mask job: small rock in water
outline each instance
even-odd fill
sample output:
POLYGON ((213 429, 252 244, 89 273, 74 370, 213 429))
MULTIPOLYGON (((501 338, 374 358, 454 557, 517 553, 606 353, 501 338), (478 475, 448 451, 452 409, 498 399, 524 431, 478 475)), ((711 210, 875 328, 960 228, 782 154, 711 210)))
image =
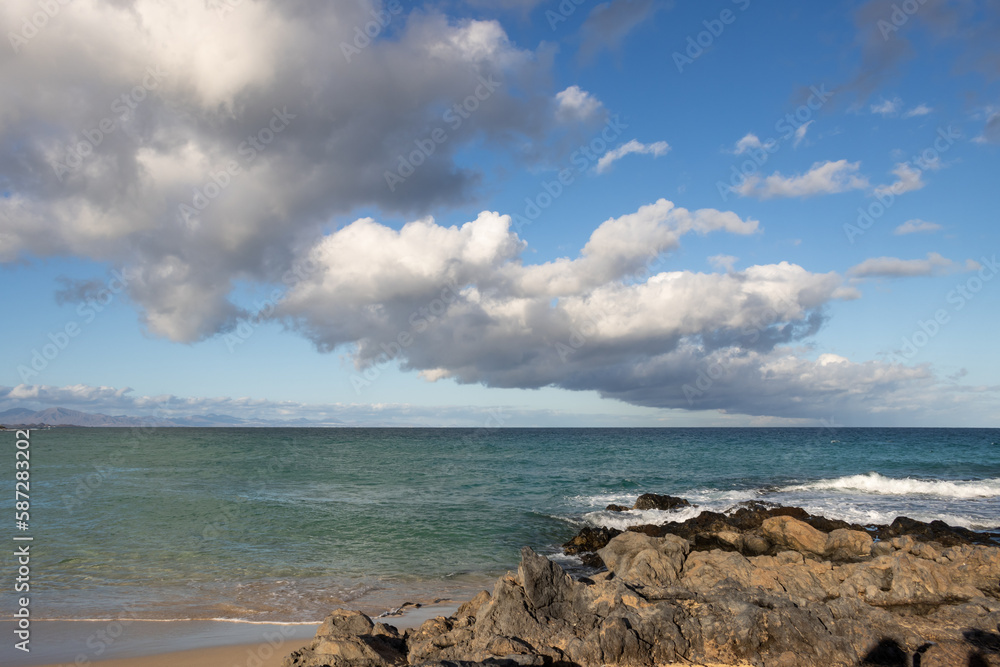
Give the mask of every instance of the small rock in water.
POLYGON ((666 495, 650 494, 644 494, 638 497, 632 509, 639 510, 670 510, 691 505, 686 499, 666 495))

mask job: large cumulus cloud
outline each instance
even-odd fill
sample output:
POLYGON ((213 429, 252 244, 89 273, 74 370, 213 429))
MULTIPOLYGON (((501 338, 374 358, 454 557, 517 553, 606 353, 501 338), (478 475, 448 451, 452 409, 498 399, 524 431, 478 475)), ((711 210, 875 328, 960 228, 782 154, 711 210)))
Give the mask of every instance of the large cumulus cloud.
POLYGON ((455 163, 454 154, 471 140, 510 146, 520 155, 543 156, 546 140, 583 128, 557 119, 556 90, 549 89, 547 56, 514 46, 497 21, 451 20, 442 15, 409 10, 393 13, 379 2, 287 3, 261 0, 224 5, 173 0, 73 0, 33 33, 23 26, 39 10, 34 0, 11 0, 0 6, 0 34, 30 34, 30 38, 0 52, 0 147, 0 261, 35 255, 74 255, 132 265, 138 270, 129 288, 151 333, 189 343, 225 329, 242 313, 229 299, 235 280, 274 281, 301 246, 311 243, 333 216, 371 205, 388 212, 422 211, 466 201, 475 195, 479 172, 455 163), (390 190, 384 177, 437 128, 446 132, 446 140, 402 183, 390 190), (444 119, 449 108, 479 94, 474 103, 444 119))
POLYGON ((529 266, 520 260, 524 244, 511 229, 511 218, 487 211, 463 226, 441 227, 431 219, 416 220, 397 231, 364 218, 322 239, 308 255, 316 270, 290 290, 276 314, 327 351, 351 344, 357 371, 352 381, 363 387, 371 369, 391 362, 422 373, 427 380, 450 379, 496 387, 532 388, 554 386, 575 390, 595 390, 608 397, 648 407, 722 410, 754 415, 809 417, 863 413, 932 380, 927 368, 904 368, 879 362, 857 363, 829 354, 811 360, 800 344, 822 327, 825 306, 836 300, 856 298, 857 292, 835 273, 816 274, 788 262, 710 274, 675 269, 665 257, 688 234, 724 233, 747 235, 758 232, 758 222, 713 209, 690 211, 664 199, 599 225, 578 256, 529 266))

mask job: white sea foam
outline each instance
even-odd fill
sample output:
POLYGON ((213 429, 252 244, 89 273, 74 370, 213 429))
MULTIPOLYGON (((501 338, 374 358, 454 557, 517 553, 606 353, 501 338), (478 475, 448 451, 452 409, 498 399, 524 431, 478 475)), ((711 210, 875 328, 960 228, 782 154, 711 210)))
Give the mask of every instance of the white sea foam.
POLYGON ((613 494, 579 495, 567 499, 576 505, 586 507, 605 507, 610 504, 616 504, 629 506, 633 505, 639 493, 627 494, 620 494, 613 494))
POLYGON ((668 522, 682 522, 697 516, 702 512, 704 508, 691 506, 676 510, 663 511, 659 510, 630 510, 621 512, 601 511, 589 512, 584 515, 585 521, 592 526, 599 527, 615 528, 620 530, 624 530, 631 526, 651 524, 660 524, 668 522))
POLYGON ((872 472, 867 474, 862 474, 817 481, 805 484, 789 486, 778 489, 779 493, 819 491, 830 491, 876 495, 907 496, 927 496, 958 499, 967 499, 1000 497, 1000 479, 965 481, 926 480, 910 478, 893 478, 872 472))

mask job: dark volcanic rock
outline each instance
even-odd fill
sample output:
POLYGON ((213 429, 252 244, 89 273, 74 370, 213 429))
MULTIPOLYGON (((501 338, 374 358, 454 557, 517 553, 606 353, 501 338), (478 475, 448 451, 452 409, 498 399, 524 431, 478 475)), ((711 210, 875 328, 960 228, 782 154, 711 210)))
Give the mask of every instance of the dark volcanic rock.
POLYGON ((923 541, 936 542, 945 547, 964 544, 997 545, 995 538, 990 534, 978 533, 962 527, 951 526, 942 521, 934 521, 927 523, 905 517, 899 516, 888 526, 878 526, 873 529, 873 534, 881 540, 907 535, 923 541))
POLYGON ((620 505, 614 504, 609 504, 605 509, 605 511, 622 512, 631 510, 632 508, 620 505))
POLYGON ((595 552, 605 546, 614 537, 622 532, 613 528, 599 528, 585 527, 574 537, 569 541, 563 545, 565 553, 572 555, 587 552, 595 552))
MULTIPOLYGON (((787 517, 799 521, 828 536, 835 533, 839 535, 830 546, 830 551, 814 554, 827 556, 835 562, 863 559, 869 555, 860 553, 862 543, 858 537, 845 536, 837 531, 844 531, 851 534, 863 532, 880 541, 887 541, 897 537, 908 536, 936 547, 948 547, 962 545, 1000 546, 1000 540, 993 534, 976 532, 963 528, 950 526, 940 521, 926 523, 899 516, 890 526, 864 526, 812 515, 800 508, 778 506, 752 501, 741 505, 729 513, 706 511, 686 521, 630 526, 627 531, 640 533, 652 537, 674 535, 688 539, 693 551, 708 551, 716 549, 739 552, 746 556, 775 555, 785 548, 763 532, 764 523, 774 518, 787 517)), ((614 529, 587 528, 565 545, 567 554, 581 554, 597 551, 620 532, 614 529)), ((648 494, 654 498, 671 500, 662 502, 662 507, 678 499, 648 494)))
POLYGON ((639 510, 671 510, 680 507, 690 506, 690 503, 684 499, 667 495, 649 494, 643 494, 638 497, 632 509, 639 510))
POLYGON ((905 536, 893 538, 891 552, 860 562, 834 564, 815 554, 818 550, 872 548, 869 534, 838 528, 829 535, 790 515, 764 518, 758 529, 786 547, 776 556, 746 557, 733 551, 691 551, 689 541, 677 536, 654 537, 630 531, 614 537, 599 553, 610 571, 576 582, 556 564, 525 547, 518 571, 498 579, 491 595, 484 591, 450 618, 438 617, 401 636, 394 628, 374 623, 357 612, 338 611, 325 621, 311 644, 285 659, 284 667, 431 665, 461 665, 595 667, 602 665, 641 667, 672 664, 777 667, 856 667, 863 664, 934 665, 1000 665, 1000 635, 995 633, 1000 616, 1000 548, 966 545, 936 549, 905 536))

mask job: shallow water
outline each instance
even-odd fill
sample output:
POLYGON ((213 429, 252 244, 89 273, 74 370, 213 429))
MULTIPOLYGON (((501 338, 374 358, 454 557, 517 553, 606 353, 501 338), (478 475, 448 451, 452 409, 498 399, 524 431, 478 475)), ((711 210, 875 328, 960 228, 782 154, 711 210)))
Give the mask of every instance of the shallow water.
MULTIPOLYGON (((750 498, 800 506, 811 512, 862 523, 888 523, 898 514, 981 529, 1000 527, 1000 430, 978 429, 230 429, 57 429, 32 432, 33 615, 40 619, 87 618, 227 619, 313 621, 339 605, 376 612, 410 601, 467 597, 516 564, 523 544, 550 555, 583 525, 614 525, 684 519, 704 509, 723 510, 750 498), (605 513, 608 502, 628 504, 645 491, 682 496, 699 506, 676 512, 605 513)), ((10 595, 1 611, 9 618, 10 595)))

